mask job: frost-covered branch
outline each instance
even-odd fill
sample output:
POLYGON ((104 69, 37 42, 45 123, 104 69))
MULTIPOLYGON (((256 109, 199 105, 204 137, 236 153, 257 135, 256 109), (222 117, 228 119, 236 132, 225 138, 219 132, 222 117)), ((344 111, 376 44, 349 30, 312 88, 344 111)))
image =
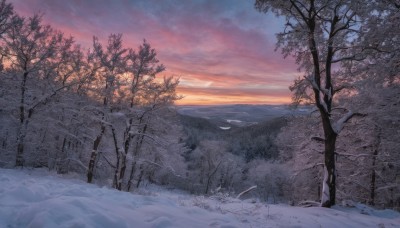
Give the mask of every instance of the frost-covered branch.
POLYGON ((341 118, 334 123, 332 125, 333 130, 338 134, 342 131, 343 128, 345 123, 351 119, 352 117, 357 116, 362 116, 362 117, 366 116, 366 114, 356 113, 350 111, 341 118))
POLYGON ((351 55, 353 56, 348 56, 336 59, 334 59, 330 62, 335 63, 336 63, 348 60, 357 61, 361 61, 365 60, 365 57, 358 57, 357 59, 357 55, 351 55))

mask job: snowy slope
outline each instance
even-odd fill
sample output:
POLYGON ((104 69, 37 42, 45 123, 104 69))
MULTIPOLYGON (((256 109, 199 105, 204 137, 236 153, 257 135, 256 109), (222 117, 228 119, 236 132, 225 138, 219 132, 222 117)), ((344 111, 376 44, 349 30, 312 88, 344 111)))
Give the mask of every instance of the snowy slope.
POLYGON ((318 208, 304 208, 279 205, 269 205, 238 200, 224 197, 220 198, 216 197, 207 198, 163 191, 145 194, 133 194, 88 184, 80 180, 62 178, 42 170, 14 170, 0 169, 0 227, 110 227, 114 228, 121 227, 235 227, 387 227, 400 227, 400 214, 390 210, 377 211, 359 204, 354 208, 338 207, 334 209, 318 208))

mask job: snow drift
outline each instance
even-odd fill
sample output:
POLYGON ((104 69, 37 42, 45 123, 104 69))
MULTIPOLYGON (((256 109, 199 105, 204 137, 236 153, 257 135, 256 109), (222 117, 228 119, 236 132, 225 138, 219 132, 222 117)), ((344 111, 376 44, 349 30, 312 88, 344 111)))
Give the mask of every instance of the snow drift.
POLYGON ((364 205, 356 204, 354 208, 342 207, 336 207, 332 209, 315 207, 311 208, 292 207, 284 205, 270 205, 251 200, 243 201, 223 196, 205 197, 167 191, 157 188, 151 192, 142 190, 142 194, 133 194, 85 183, 81 180, 58 176, 43 170, 16 170, 0 169, 0 227, 142 227, 301 227, 400 227, 400 213, 390 210, 375 210, 364 205))

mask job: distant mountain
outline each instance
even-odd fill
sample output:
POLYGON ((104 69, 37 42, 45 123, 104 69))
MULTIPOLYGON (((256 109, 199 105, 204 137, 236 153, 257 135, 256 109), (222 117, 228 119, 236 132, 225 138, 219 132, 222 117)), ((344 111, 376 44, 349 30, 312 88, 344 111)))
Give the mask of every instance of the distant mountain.
POLYGON ((194 117, 198 117, 202 118, 207 119, 211 122, 215 123, 219 123, 219 127, 226 130, 229 126, 233 125, 241 127, 246 126, 253 125, 257 123, 266 121, 280 117, 284 116, 297 115, 303 115, 307 114, 311 111, 311 107, 305 106, 299 107, 301 108, 294 109, 287 105, 255 105, 240 104, 236 105, 229 105, 207 106, 179 106, 178 111, 180 114, 194 117))

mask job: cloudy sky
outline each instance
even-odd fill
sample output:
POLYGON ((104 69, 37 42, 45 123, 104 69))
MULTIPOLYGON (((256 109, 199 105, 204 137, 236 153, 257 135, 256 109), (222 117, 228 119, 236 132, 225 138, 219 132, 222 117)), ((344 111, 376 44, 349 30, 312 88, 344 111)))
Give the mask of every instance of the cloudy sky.
POLYGON ((100 40, 105 41, 110 33, 123 33, 123 37, 126 47, 137 48, 145 38, 157 51, 159 60, 168 68, 165 74, 179 76, 181 81, 178 92, 185 97, 177 104, 232 104, 236 103, 261 104, 278 104, 290 102, 290 92, 288 88, 294 78, 299 74, 293 60, 283 58, 279 51, 275 52, 275 33, 283 29, 283 20, 276 18, 272 15, 261 14, 254 9, 254 0, 108 0, 9 0, 20 15, 29 16, 36 12, 44 13, 44 21, 68 35, 75 37, 76 41, 86 47, 90 47, 93 35, 98 36, 100 40))

